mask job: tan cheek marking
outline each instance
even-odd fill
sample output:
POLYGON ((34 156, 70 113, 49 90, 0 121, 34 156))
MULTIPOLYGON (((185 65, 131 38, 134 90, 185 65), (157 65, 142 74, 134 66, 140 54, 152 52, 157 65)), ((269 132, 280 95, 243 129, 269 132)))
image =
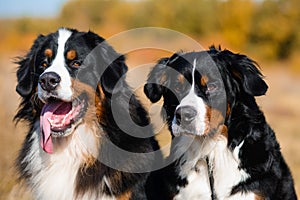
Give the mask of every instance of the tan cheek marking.
POLYGON ((75 50, 71 50, 67 52, 67 59, 70 60, 74 60, 75 59, 77 55, 75 50))
POLYGON ((227 139, 228 139, 228 129, 226 125, 223 125, 219 127, 218 132, 219 134, 223 136, 227 139))
POLYGON ((103 120, 102 122, 104 110, 102 101, 105 101, 105 97, 103 92, 100 91, 100 95, 98 96, 95 90, 95 89, 88 85, 77 80, 78 79, 73 80, 75 79, 72 80, 72 84, 74 91, 74 98, 78 96, 84 92, 87 94, 88 98, 88 108, 86 113, 84 117, 85 122, 88 123, 92 123, 96 121, 101 121, 102 124, 105 121, 103 120))
POLYGON ((117 200, 129 200, 130 199, 132 195, 132 191, 127 191, 125 192, 119 196, 118 195, 117 200))
POLYGON ((211 129, 210 127, 211 115, 211 108, 207 106, 205 106, 206 108, 206 113, 205 122, 205 126, 204 135, 210 134, 209 133, 211 129))
POLYGON ((228 127, 225 125, 221 125, 221 127, 220 125, 216 131, 217 132, 213 135, 213 139, 216 141, 225 141, 223 142, 228 143, 228 127))
POLYGON ((207 76, 206 77, 205 75, 201 77, 200 82, 201 86, 205 86, 207 84, 208 80, 209 80, 207 76))
POLYGON ((206 123, 205 121, 206 126, 204 134, 208 134, 209 133, 212 131, 218 130, 220 126, 224 124, 224 118, 221 111, 217 110, 218 109, 213 109, 207 106, 206 107, 206 123))
POLYGON ((259 194, 255 194, 255 196, 254 200, 265 200, 265 197, 259 194))
POLYGON ((103 103, 101 102, 105 101, 105 95, 102 89, 101 85, 97 84, 99 85, 97 86, 100 94, 98 95, 100 96, 96 95, 95 96, 95 103, 96 111, 96 115, 99 121, 101 121, 103 124, 105 120, 103 120, 103 114, 104 112, 103 103))
POLYGON ((54 52, 50 49, 46 49, 44 53, 46 57, 50 57, 48 58, 52 57, 53 53, 54 52))
POLYGON ((100 99, 104 99, 105 97, 104 91, 103 90, 100 84, 97 85, 100 95, 100 99))

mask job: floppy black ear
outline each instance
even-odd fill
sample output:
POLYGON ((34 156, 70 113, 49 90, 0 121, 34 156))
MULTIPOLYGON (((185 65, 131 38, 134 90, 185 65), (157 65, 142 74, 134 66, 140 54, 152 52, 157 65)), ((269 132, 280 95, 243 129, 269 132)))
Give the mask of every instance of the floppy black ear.
POLYGON ((85 39, 81 41, 86 43, 88 47, 89 45, 92 50, 86 57, 79 72, 77 73, 77 77, 83 82, 87 83, 95 88, 100 84, 104 93, 109 94, 120 92, 124 85, 125 81, 125 76, 124 76, 128 69, 127 65, 125 63, 125 57, 114 50, 113 47, 108 44, 105 39, 94 33, 90 31, 86 33, 82 32, 85 39))
POLYGON ((238 54, 234 54, 230 52, 231 62, 231 71, 233 75, 238 81, 241 85, 244 91, 249 94, 253 96, 260 96, 265 94, 268 88, 268 87, 264 80, 263 81, 263 76, 261 72, 259 71, 257 63, 249 58, 247 56, 238 54))
POLYGON ((123 86, 124 86, 125 78, 124 74, 125 75, 128 69, 127 65, 125 63, 125 59, 123 55, 119 55, 119 57, 110 64, 105 70, 101 77, 101 85, 104 91, 105 92, 110 94, 120 92, 123 86))
POLYGON ((169 58, 161 58, 151 71, 148 76, 147 82, 144 86, 144 91, 145 95, 149 98, 152 103, 154 103, 160 100, 161 96, 163 95, 164 89, 164 84, 167 80, 166 73, 166 69, 169 58))
POLYGON ((124 85, 125 81, 125 75, 128 69, 128 68, 125 62, 125 57, 122 55, 118 53, 105 41, 103 41, 99 40, 101 44, 97 44, 100 51, 98 56, 101 56, 101 60, 99 61, 102 66, 100 70, 101 77, 100 78, 100 82, 101 86, 105 93, 112 94, 113 92, 115 93, 120 92, 124 85))
POLYGON ((38 50, 41 42, 44 36, 43 35, 39 35, 37 39, 34 42, 28 54, 23 58, 19 58, 19 59, 20 60, 15 63, 19 65, 19 67, 17 71, 17 77, 18 83, 16 87, 16 92, 23 97, 30 95, 31 91, 32 91, 34 82, 33 78, 35 74, 34 75, 35 63, 35 57, 38 50))

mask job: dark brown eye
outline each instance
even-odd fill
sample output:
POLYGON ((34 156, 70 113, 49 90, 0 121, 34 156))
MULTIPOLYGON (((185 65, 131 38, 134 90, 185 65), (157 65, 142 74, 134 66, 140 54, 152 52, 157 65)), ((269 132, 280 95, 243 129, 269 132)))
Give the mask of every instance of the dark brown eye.
POLYGON ((80 67, 81 66, 81 62, 76 60, 74 61, 72 61, 70 65, 71 67, 76 68, 80 67))
POLYGON ((210 93, 215 91, 217 88, 217 84, 215 83, 208 83, 206 87, 207 87, 206 92, 206 93, 210 93))
POLYGON ((42 61, 44 62, 41 62, 40 66, 44 68, 48 67, 48 65, 47 61, 42 61))
POLYGON ((176 83, 174 87, 175 91, 180 92, 183 88, 183 84, 181 83, 176 83))

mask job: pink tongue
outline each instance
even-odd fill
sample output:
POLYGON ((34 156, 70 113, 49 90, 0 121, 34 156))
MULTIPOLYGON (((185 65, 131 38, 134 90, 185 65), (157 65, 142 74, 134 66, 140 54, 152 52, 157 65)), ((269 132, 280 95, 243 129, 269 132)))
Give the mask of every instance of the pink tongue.
POLYGON ((63 120, 65 116, 71 109, 71 105, 70 103, 60 102, 57 102, 53 103, 45 104, 42 110, 42 112, 40 118, 40 122, 41 138, 40 143, 44 151, 48 153, 53 153, 53 145, 51 135, 51 123, 56 124, 62 123, 63 120), (50 123, 49 119, 53 121, 50 123))

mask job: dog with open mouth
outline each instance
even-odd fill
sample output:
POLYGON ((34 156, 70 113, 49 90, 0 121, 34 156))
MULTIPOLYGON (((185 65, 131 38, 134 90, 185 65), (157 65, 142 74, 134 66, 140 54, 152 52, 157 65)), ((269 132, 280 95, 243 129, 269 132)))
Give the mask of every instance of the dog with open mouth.
MULTIPOLYGON (((113 107, 118 111, 117 116, 123 117, 125 126, 127 120, 131 120, 138 126, 144 127, 149 124, 148 114, 142 106, 125 81, 125 74, 127 70, 124 56, 116 52, 103 38, 92 32, 81 32, 74 29, 61 28, 57 31, 46 35, 39 35, 26 56, 21 58, 16 62, 19 66, 17 73, 18 82, 16 90, 22 98, 19 109, 15 117, 17 121, 23 120, 28 122, 29 130, 16 162, 20 177, 32 191, 33 195, 36 199, 123 199, 146 199, 144 186, 149 173, 133 173, 154 162, 154 157, 142 155, 159 148, 153 137, 143 138, 144 133, 134 127, 130 127, 131 133, 127 134, 114 119, 113 107), (112 150, 111 145, 125 151, 140 155, 138 160, 134 157, 120 155, 112 150), (130 119, 124 113, 129 113, 130 119)), ((146 134, 151 135, 153 131, 149 125, 146 134)))
POLYGON ((268 88, 255 62, 246 56, 212 46, 208 51, 177 53, 170 57, 162 58, 149 74, 147 82, 144 87, 144 91, 147 97, 154 103, 158 101, 163 97, 162 117, 166 120, 173 137, 171 152, 169 158, 175 160, 172 164, 161 170, 152 173, 148 181, 148 192, 150 199, 182 199, 255 200, 261 199, 268 200, 293 200, 297 199, 295 192, 293 180, 289 169, 280 151, 280 147, 273 131, 267 123, 263 113, 255 101, 255 97, 264 95, 268 88))

